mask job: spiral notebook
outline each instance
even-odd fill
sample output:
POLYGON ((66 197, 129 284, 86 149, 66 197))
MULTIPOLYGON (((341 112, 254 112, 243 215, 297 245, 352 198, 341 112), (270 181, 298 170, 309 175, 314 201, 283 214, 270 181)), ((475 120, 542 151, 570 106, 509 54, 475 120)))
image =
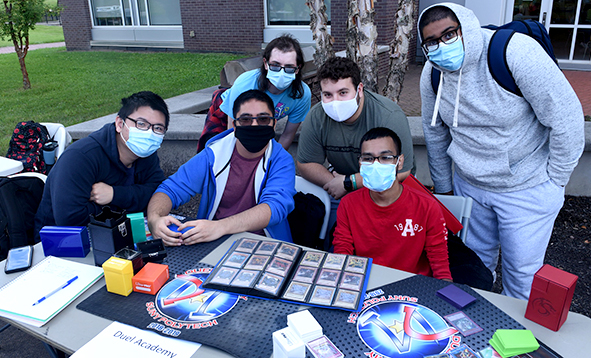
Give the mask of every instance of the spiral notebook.
POLYGON ((0 316, 30 324, 37 327, 41 327, 55 316, 103 276, 102 268, 63 259, 52 256, 49 256, 4 286, 0 288, 0 316))

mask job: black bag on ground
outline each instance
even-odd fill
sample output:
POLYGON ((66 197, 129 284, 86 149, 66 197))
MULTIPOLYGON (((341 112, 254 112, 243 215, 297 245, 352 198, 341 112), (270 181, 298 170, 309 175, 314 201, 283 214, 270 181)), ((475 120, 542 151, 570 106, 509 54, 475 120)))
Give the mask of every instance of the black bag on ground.
POLYGON ((43 145, 50 140, 50 136, 46 127, 33 121, 19 122, 16 126, 11 137, 8 151, 5 157, 23 162, 23 172, 37 172, 47 174, 47 167, 43 158, 42 149, 43 145))
POLYGON ((43 180, 36 177, 29 177, 24 176, 10 178, 0 177, 0 260, 6 259, 8 250, 11 248, 35 244, 34 236, 34 218, 43 194, 44 184, 43 180))
POLYGON ((295 208, 288 216, 288 220, 292 236, 293 242, 299 245, 322 250, 324 249, 324 242, 319 238, 321 231, 325 214, 325 207, 323 203, 319 198, 312 194, 306 194, 299 192, 294 195, 295 208))
POLYGON ((449 232, 447 241, 449 260, 449 264, 452 277, 454 283, 458 283, 465 284, 471 287, 491 291, 493 286, 493 276, 490 270, 484 264, 475 252, 465 245, 459 237, 449 232))

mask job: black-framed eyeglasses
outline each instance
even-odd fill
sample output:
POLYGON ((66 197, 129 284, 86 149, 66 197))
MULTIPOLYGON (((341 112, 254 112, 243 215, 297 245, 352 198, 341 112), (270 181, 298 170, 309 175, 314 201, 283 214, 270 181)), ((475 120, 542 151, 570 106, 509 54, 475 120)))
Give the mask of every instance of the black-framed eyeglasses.
POLYGON ((359 155, 359 160, 360 164, 373 164, 376 159, 377 159, 380 164, 394 164, 395 162, 399 157, 398 155, 383 155, 376 157, 369 155, 361 155, 360 157, 359 155))
POLYGON ((263 115, 259 116, 254 116, 256 117, 248 116, 241 116, 235 120, 240 123, 241 126, 251 126, 253 122, 253 120, 256 120, 257 124, 261 126, 265 126, 270 124, 271 122, 275 120, 275 117, 270 116, 266 115, 263 115))
POLYGON ((458 31, 462 28, 459 26, 446 32, 439 37, 435 39, 423 41, 421 45, 427 53, 437 50, 439 47, 439 43, 442 42, 447 45, 451 44, 455 42, 459 39, 458 31))
POLYGON ((290 67, 277 65, 271 64, 268 65, 269 70, 274 72, 278 72, 282 69, 284 69, 285 73, 288 74, 295 74, 298 68, 289 66, 290 67))
POLYGON ((145 131, 149 130, 151 128, 154 133, 158 135, 163 135, 165 134, 167 130, 165 126, 160 124, 152 124, 144 120, 140 119, 134 119, 130 117, 126 117, 126 119, 128 119, 134 122, 136 128, 140 130, 145 131))

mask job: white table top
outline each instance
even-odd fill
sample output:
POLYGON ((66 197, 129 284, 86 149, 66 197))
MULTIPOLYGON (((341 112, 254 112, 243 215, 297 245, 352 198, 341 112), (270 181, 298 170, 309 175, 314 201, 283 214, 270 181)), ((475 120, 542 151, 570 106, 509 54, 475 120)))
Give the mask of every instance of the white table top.
MULTIPOLYGON (((31 335, 69 354, 73 353, 109 325, 111 321, 77 309, 76 305, 84 300, 105 285, 104 277, 88 290, 48 323, 42 327, 37 328, 30 325, 1 318, 31 335)), ((588 336, 591 331, 591 318, 576 313, 570 312, 566 321, 559 331, 555 332, 524 318, 527 301, 520 300, 481 290, 475 290, 480 294, 521 324, 533 332, 536 337, 564 357, 581 357, 581 352, 587 352, 591 350, 591 343, 588 336)), ((368 290, 412 276, 412 274, 378 265, 374 265, 369 279, 368 290)), ((236 234, 203 259, 204 263, 215 265, 229 249, 235 238, 250 236, 254 238, 262 238, 253 234, 236 234)), ((192 357, 218 357, 223 358, 232 356, 215 348, 202 345, 192 357)), ((3 270, 6 261, 1 261, 0 266, 0 287, 17 277, 20 273, 6 275, 3 270)), ((41 244, 36 244, 34 254, 34 263, 41 261, 44 257, 41 244)), ((91 253, 84 258, 71 258, 72 260, 91 264, 95 263, 91 253)))
POLYGON ((8 176, 19 172, 23 170, 23 165, 20 161, 7 158, 3 156, 0 156, 0 176, 8 176))

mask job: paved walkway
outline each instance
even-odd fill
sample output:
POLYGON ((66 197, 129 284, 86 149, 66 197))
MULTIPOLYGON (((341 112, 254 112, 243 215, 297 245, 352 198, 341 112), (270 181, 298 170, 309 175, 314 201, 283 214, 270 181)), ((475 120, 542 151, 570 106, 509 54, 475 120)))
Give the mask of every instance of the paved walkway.
MULTIPOLYGON (((45 48, 66 47, 65 42, 55 42, 57 43, 53 43, 37 44, 29 45, 29 50, 34 50, 44 48, 45 48)), ((15 52, 14 46, 10 46, 6 47, 0 47, 0 54, 13 53, 15 52)))

